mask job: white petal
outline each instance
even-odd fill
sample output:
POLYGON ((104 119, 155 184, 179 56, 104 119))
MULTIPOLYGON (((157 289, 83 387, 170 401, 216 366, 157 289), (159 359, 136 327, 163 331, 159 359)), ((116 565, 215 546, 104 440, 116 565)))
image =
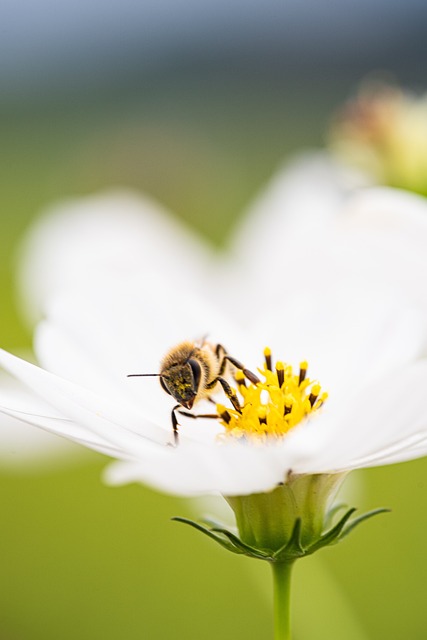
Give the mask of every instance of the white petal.
POLYGON ((425 310, 427 306, 427 290, 425 286, 425 277, 427 270, 427 253, 425 249, 427 241, 427 204, 424 198, 393 189, 377 188, 361 192, 349 201, 337 227, 338 234, 334 247, 337 262, 347 260, 354 264, 354 270, 360 278, 402 290, 406 298, 425 310))
POLYGON ((51 463, 57 458, 63 461, 68 453, 77 451, 67 440, 72 441, 108 455, 119 455, 123 457, 120 451, 109 444, 104 438, 88 431, 60 413, 51 406, 18 382, 2 374, 0 390, 0 411, 2 415, 0 422, 0 462, 2 467, 12 468, 17 465, 22 466, 27 465, 33 468, 37 465, 51 463), (35 430, 34 426, 41 427, 35 430))
POLYGON ((243 446, 234 444, 218 445, 209 447, 202 445, 191 444, 173 449, 159 449, 149 455, 140 457, 139 463, 114 463, 106 469, 105 480, 112 484, 123 484, 131 482, 143 482, 168 493, 185 496, 194 496, 213 493, 220 493, 224 495, 243 495, 259 492, 269 491, 284 479, 289 465, 288 461, 277 456, 274 447, 261 447, 243 446))
MULTIPOLYGON (((108 352, 91 354, 95 341, 84 344, 74 341, 62 330, 45 322, 38 327, 36 345, 39 358, 46 369, 80 385, 81 386, 128 409, 123 411, 123 415, 129 414, 130 409, 141 418, 137 421, 132 417, 133 430, 144 435, 147 431, 145 427, 146 423, 157 425, 163 432, 163 441, 173 441, 171 411, 176 402, 162 390, 157 378, 127 378, 127 372, 133 369, 131 364, 135 359, 132 354, 126 358, 126 352, 120 353, 121 359, 113 368, 108 352)), ((219 424, 202 424, 180 417, 180 423, 186 425, 181 431, 181 440, 188 439, 211 441, 220 430, 219 424)), ((195 413, 212 413, 212 404, 199 402, 195 413)), ((153 434, 157 442, 159 440, 158 434, 153 434)), ((139 361, 138 370, 144 368, 139 361)))
POLYGON ((424 199, 391 189, 349 189, 342 178, 328 166, 328 160, 311 160, 289 174, 279 175, 247 223, 240 231, 240 238, 235 240, 235 261, 226 264, 224 277, 236 270, 241 304, 241 315, 257 322, 260 309, 267 313, 280 300, 292 313, 292 300, 303 292, 309 297, 311 293, 336 286, 338 299, 339 291, 345 288, 357 295, 365 283, 388 295, 392 292, 407 304, 413 303, 427 310, 427 289, 424 285, 427 262, 426 244, 427 240, 427 205, 424 199))
POLYGON ((425 198, 408 192, 390 188, 380 187, 360 191, 349 203, 345 214, 340 220, 354 232, 362 230, 370 234, 385 238, 387 243, 393 239, 399 240, 402 247, 407 247, 427 259, 425 248, 427 241, 427 203, 425 198))
POLYGON ((63 436, 71 441, 109 456, 123 458, 127 457, 122 450, 116 448, 107 442, 103 444, 100 438, 93 434, 90 435, 77 424, 65 418, 52 417, 48 414, 41 414, 18 410, 8 399, 0 405, 0 411, 7 422, 1 421, 0 428, 1 434, 0 439, 4 448, 0 457, 2 462, 6 461, 8 467, 12 466, 12 454, 14 457, 13 464, 33 463, 35 455, 42 463, 48 458, 59 455, 62 459, 65 442, 58 436, 63 436), (63 447, 57 444, 57 440, 64 443, 63 447))
MULTIPOLYGON (((175 402, 162 391, 157 378, 127 378, 130 373, 156 373, 159 369, 159 361, 168 348, 184 339, 199 338, 207 333, 206 329, 212 321, 222 342, 237 352, 239 339, 223 319, 205 303, 194 306, 181 306, 179 316, 171 321, 168 307, 173 303, 175 294, 158 300, 158 295, 152 300, 147 295, 139 296, 123 290, 114 295, 110 286, 107 292, 97 291, 86 297, 82 294, 66 296, 54 301, 48 309, 48 321, 41 324, 36 333, 35 349, 39 360, 45 368, 100 395, 121 403, 162 428, 169 440, 171 435, 171 410, 175 402), (174 343, 168 342, 181 325, 183 333, 175 338, 174 343)), ((208 437, 208 431, 189 428, 198 439, 208 437)), ((191 296, 187 296, 186 304, 191 303, 191 296)))
POLYGON ((282 256, 286 256, 287 249, 297 242, 301 247, 307 231, 320 231, 339 214, 344 200, 353 189, 365 183, 361 175, 350 170, 327 154, 318 152, 302 155, 276 173, 271 181, 252 206, 237 229, 231 243, 231 248, 243 264, 245 271, 251 272, 256 263, 272 265, 274 261, 280 267, 282 256))
MULTIPOLYGON (((74 448, 68 440, 47 433, 26 424, 22 420, 27 421, 30 411, 35 412, 41 415, 55 412, 47 405, 42 405, 41 401, 24 390, 20 388, 19 384, 2 374, 0 390, 0 411, 4 410, 7 404, 7 413, 0 414, 0 468, 10 470, 28 470, 32 471, 36 469, 50 467, 58 460, 63 464, 76 458, 77 448, 74 448), (16 411, 17 407, 21 411, 16 411)), ((48 419, 55 420, 56 416, 48 419)))
POLYGON ((326 403, 321 415, 295 429, 282 445, 291 447, 293 455, 298 456, 299 450, 300 459, 294 470, 301 473, 337 471, 365 466, 372 459, 377 464, 404 460, 417 456, 416 447, 422 443, 427 436, 427 406, 425 402, 425 391, 427 383, 427 361, 423 360, 412 364, 389 375, 385 378, 354 395, 349 391, 348 398, 343 398, 336 406, 326 403), (413 447, 413 455, 408 456, 408 450, 413 447))
POLYGON ((132 455, 137 455, 139 450, 144 448, 149 437, 153 442, 167 443, 170 438, 165 431, 149 423, 141 416, 137 415, 124 405, 119 405, 107 397, 101 397, 75 384, 28 363, 0 349, 0 363, 9 373, 17 378, 34 392, 59 411, 61 415, 74 421, 89 431, 102 437, 110 444, 122 451, 125 456, 132 455))
POLYGON ((419 433, 402 440, 391 446, 380 450, 373 454, 354 460, 351 468, 353 469, 385 465, 406 461, 425 456, 427 453, 427 436, 425 430, 419 433))
POLYGON ((128 191, 118 190, 94 196, 73 200, 56 205, 31 229, 21 248, 19 279, 23 307, 32 320, 39 317, 47 300, 58 291, 83 284, 97 272, 120 273, 125 279, 128 275, 138 273, 140 278, 154 278, 158 275, 192 288, 204 281, 210 260, 208 247, 169 215, 159 204, 128 191))
MULTIPOLYGON (((184 296, 173 286, 163 282, 159 290, 157 281, 154 287, 149 279, 144 281, 138 276, 124 279, 110 278, 106 276, 94 289, 90 286, 53 299, 47 307, 47 320, 67 332, 74 341, 92 352, 103 365, 121 370, 123 365, 134 368, 134 372, 155 372, 164 353, 171 347, 184 340, 198 340, 206 336, 214 343, 217 339, 227 344, 230 338, 235 338, 236 332, 226 317, 203 296, 188 290, 184 296)), ((126 368, 125 373, 133 372, 126 368)))
POLYGON ((70 442, 35 428, 31 425, 27 424, 11 414, 1 413, 0 418, 0 469, 11 471, 19 470, 32 471, 39 468, 50 468, 55 460, 65 461, 69 458, 73 458, 74 449, 70 442))
POLYGON ((365 283, 360 290, 345 286, 341 289, 333 283, 330 287, 325 286, 308 294, 303 291, 291 301, 290 309, 286 310, 286 301, 271 313, 267 313, 258 322, 257 328, 265 343, 272 347, 274 357, 297 366, 301 360, 308 359, 310 376, 319 380, 323 388, 335 397, 339 393, 348 393, 349 385, 353 390, 412 360, 422 353, 425 343, 425 320, 423 315, 401 305, 394 295, 388 296, 365 283))

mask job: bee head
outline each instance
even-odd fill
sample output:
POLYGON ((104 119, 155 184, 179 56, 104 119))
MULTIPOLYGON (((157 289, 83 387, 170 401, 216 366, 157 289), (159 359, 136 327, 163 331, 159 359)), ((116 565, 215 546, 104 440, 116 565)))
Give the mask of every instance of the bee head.
POLYGON ((199 390, 201 378, 201 366, 197 360, 191 358, 186 362, 173 365, 168 368, 167 372, 163 373, 160 378, 160 382, 163 389, 169 394, 180 404, 186 408, 191 409, 199 390))

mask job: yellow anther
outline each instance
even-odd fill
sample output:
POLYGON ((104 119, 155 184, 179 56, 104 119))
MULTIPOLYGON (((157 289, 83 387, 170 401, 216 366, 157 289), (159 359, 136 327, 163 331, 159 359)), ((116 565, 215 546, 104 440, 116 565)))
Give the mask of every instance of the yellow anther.
POLYGON ((271 350, 269 347, 265 347, 264 352, 265 362, 267 370, 272 370, 272 357, 271 350))
MULTIPOLYGON (((239 385, 240 393, 243 398, 239 405, 235 402, 238 398, 231 398, 232 394, 227 394, 234 408, 227 409, 224 405, 217 405, 217 410, 220 420, 229 436, 241 438, 254 438, 264 440, 268 438, 279 438, 283 436, 308 416, 319 409, 327 398, 327 393, 321 391, 320 384, 309 379, 306 375, 309 364, 305 361, 301 362, 299 371, 294 373, 291 366, 278 360, 273 371, 266 366, 259 370, 263 380, 255 383, 250 381, 239 385)), ((271 357, 271 352, 267 347, 264 351, 267 366, 267 357, 271 357)), ((242 379, 241 372, 236 377, 238 381, 242 379)))
POLYGON ((317 383, 312 386, 312 389, 309 397, 309 401, 312 407, 313 407, 317 399, 321 389, 319 384, 317 383))
POLYGON ((323 392, 319 398, 318 398, 316 403, 314 409, 319 409, 327 399, 328 398, 328 394, 327 392, 323 392))
POLYGON ((218 414, 221 419, 222 423, 227 425, 229 424, 231 420, 231 416, 229 412, 226 408, 225 406, 217 404, 217 410, 218 414))
POLYGON ((260 424, 266 423, 267 413, 266 407, 264 406, 260 406, 258 409, 258 417, 260 424))
POLYGON ((309 414, 310 413, 313 406, 313 404, 310 398, 312 397, 308 398, 305 398, 303 402, 303 410, 305 414, 309 414))
POLYGON ((276 364, 276 369, 278 384, 279 388, 281 388, 284 383, 285 376, 284 371, 284 366, 283 362, 279 361, 276 364))
POLYGON ((299 381, 299 385, 306 379, 306 375, 308 367, 308 362, 306 361, 302 361, 300 364, 299 381))

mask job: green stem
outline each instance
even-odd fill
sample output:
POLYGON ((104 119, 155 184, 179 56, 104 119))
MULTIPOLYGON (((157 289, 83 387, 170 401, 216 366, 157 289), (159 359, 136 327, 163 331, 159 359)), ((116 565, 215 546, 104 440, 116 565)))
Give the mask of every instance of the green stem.
POLYGON ((273 574, 274 594, 274 640, 291 640, 290 621, 290 598, 291 576, 293 563, 278 562, 271 564, 273 574))

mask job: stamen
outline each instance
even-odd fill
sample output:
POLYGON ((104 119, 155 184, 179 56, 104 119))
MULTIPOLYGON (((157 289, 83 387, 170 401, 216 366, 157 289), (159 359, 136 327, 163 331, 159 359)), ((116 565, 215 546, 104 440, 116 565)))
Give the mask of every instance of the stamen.
POLYGON ((328 393, 324 391, 316 403, 314 407, 316 410, 320 408, 328 398, 328 393))
POLYGON ((311 405, 312 408, 317 399, 320 392, 320 386, 319 384, 315 384, 314 386, 313 384, 312 390, 309 397, 309 401, 311 405))
POLYGON ((299 383, 300 386, 305 379, 307 373, 308 365, 307 361, 302 361, 300 364, 299 383))
POLYGON ((236 370, 235 376, 234 376, 237 383, 239 387, 239 389, 242 387, 246 387, 246 379, 244 373, 240 370, 236 370))
POLYGON ((267 346, 264 350, 265 363, 266 365, 267 370, 272 371, 272 358, 271 349, 268 347, 267 346))
POLYGON ((265 407, 264 406, 260 406, 258 410, 258 415, 259 423, 262 424, 266 424, 267 422, 267 412, 265 407))
POLYGON ((225 406, 218 404, 217 407, 218 414, 222 421, 229 425, 231 418, 230 414, 226 408, 225 406))
POLYGON ((273 371, 270 349, 266 348, 264 352, 265 364, 263 369, 258 370, 264 379, 255 383, 247 379, 244 371, 237 371, 235 376, 241 400, 223 378, 218 379, 233 407, 227 408, 222 405, 217 405, 217 410, 220 421, 226 430, 226 434, 240 440, 260 439, 264 441, 268 438, 281 438, 303 420, 320 409, 328 396, 326 392, 322 392, 319 383, 311 381, 307 376, 308 362, 301 362, 299 372, 294 373, 291 366, 278 360, 273 371))
POLYGON ((278 361, 276 365, 276 372, 278 381, 278 385, 280 389, 284 383, 284 377, 285 379, 284 372, 284 364, 280 361, 278 361))

